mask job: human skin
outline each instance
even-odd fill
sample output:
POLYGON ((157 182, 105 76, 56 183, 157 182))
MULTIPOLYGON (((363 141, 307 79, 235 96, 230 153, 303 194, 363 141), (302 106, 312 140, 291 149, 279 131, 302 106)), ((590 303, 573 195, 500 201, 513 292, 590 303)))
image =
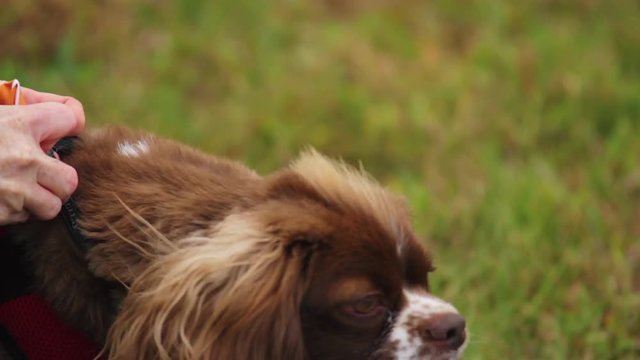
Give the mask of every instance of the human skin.
POLYGON ((0 105, 0 225, 22 222, 32 216, 45 220, 54 218, 59 212, 63 203, 75 190, 78 182, 77 173, 73 168, 54 158, 47 156, 46 152, 62 137, 77 135, 84 129, 85 117, 81 103, 73 98, 22 88, 22 94, 28 105, 0 105))

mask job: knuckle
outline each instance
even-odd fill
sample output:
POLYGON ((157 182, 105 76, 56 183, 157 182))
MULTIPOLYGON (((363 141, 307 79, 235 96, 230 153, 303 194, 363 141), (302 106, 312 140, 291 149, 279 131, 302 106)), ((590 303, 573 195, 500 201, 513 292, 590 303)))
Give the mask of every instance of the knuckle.
POLYGON ((26 154, 24 158, 20 160, 22 161, 22 167, 25 169, 33 169, 34 171, 40 168, 46 163, 46 159, 45 158, 44 160, 42 156, 37 156, 26 154))
POLYGON ((0 225, 5 225, 9 224, 25 222, 29 217, 27 212, 21 209, 17 210, 10 207, 4 206, 0 206, 0 225))
POLYGON ((15 182, 10 182, 8 183, 4 183, 0 188, 0 196, 2 200, 3 207, 8 211, 14 212, 17 211, 22 211, 24 206, 25 196, 25 187, 23 184, 15 182))
POLYGON ((24 211, 14 215, 12 221, 14 223, 22 223, 27 221, 29 217, 28 213, 26 213, 24 211))
POLYGON ((13 174, 28 172, 31 169, 36 169, 43 163, 40 154, 35 153, 31 148, 25 147, 20 147, 4 154, 0 160, 1 163, 6 170, 4 170, 13 174))
POLYGON ((40 176, 57 177, 62 176, 66 177, 66 165, 56 158, 42 155, 38 157, 38 171, 40 176))
POLYGON ((11 219, 10 218, 10 214, 8 209, 2 206, 0 206, 0 225, 5 225, 9 223, 11 219))
POLYGON ((31 152, 26 152, 21 155, 16 155, 16 160, 19 165, 21 169, 34 169, 40 167, 44 162, 43 157, 38 154, 34 154, 31 152))
POLYGON ((69 96, 66 96, 64 102, 65 104, 76 107, 81 110, 83 110, 83 106, 81 102, 77 99, 73 97, 69 96))
POLYGON ((60 200, 56 197, 50 201, 45 205, 42 207, 40 215, 43 220, 50 220, 56 217, 59 212, 60 212, 62 204, 60 200))

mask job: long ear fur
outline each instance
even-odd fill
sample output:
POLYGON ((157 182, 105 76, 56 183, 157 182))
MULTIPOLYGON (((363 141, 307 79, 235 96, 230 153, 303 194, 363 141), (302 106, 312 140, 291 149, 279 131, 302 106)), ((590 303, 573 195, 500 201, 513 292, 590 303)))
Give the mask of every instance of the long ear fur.
POLYGON ((299 306, 308 282, 303 270, 308 254, 292 251, 286 241, 268 233, 256 213, 245 212, 230 216, 217 226, 212 235, 187 238, 177 243, 178 249, 155 260, 133 283, 108 337, 107 348, 111 359, 305 359, 305 352, 300 325, 299 306))

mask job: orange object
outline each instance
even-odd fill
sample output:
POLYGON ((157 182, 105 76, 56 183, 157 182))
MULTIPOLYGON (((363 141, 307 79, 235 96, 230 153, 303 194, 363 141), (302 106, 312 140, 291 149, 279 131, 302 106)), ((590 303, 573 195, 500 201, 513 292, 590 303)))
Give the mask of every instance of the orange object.
POLYGON ((26 105, 26 101, 24 97, 21 93, 21 88, 20 84, 18 80, 14 80, 10 81, 0 81, 0 105, 26 105))

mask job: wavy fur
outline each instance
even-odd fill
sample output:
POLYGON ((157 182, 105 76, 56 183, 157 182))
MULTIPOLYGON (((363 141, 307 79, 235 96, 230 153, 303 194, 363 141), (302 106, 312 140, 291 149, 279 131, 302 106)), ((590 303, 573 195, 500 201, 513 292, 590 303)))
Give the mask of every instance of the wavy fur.
MULTIPOLYGON (((406 205, 400 198, 386 191, 363 171, 326 158, 310 149, 289 167, 263 178, 240 164, 210 156, 171 141, 121 128, 91 132, 82 136, 72 154, 63 160, 78 169, 80 184, 74 196, 82 215, 80 223, 85 235, 98 243, 85 255, 74 248, 60 221, 36 222, 14 227, 14 232, 25 245, 36 280, 36 287, 65 319, 104 346, 104 354, 116 360, 273 359, 361 359, 377 354, 396 354, 399 350, 423 353, 434 346, 421 340, 397 349, 398 341, 391 343, 387 338, 394 334, 402 340, 405 329, 395 329, 393 321, 407 305, 404 287, 427 292, 427 273, 431 268, 430 258, 413 233, 406 205), (382 317, 354 317, 352 305, 376 295, 386 310, 382 317)), ((406 313, 414 324, 429 323, 406 313)))
POLYGON ((110 353, 112 359, 260 359, 303 359, 304 354, 298 310, 306 285, 300 274, 302 257, 298 254, 283 259, 285 243, 265 233, 251 212, 230 216, 214 229, 211 237, 192 237, 179 241, 177 250, 155 260, 134 282, 108 337, 110 353))

